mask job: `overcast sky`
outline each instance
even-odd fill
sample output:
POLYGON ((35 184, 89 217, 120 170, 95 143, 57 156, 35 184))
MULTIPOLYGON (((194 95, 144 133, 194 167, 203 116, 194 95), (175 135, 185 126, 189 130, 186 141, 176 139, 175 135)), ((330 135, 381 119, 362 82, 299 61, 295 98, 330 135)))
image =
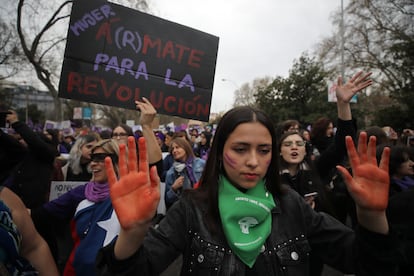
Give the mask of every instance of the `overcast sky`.
MULTIPOLYGON (((219 45, 212 101, 211 112, 220 112, 232 107, 234 91, 245 83, 250 82, 257 78, 268 76, 272 77, 279 76, 287 77, 293 63, 294 59, 298 59, 303 52, 307 51, 311 54, 315 46, 322 38, 331 35, 333 28, 331 22, 333 12, 341 9, 341 0, 259 0, 255 1, 236 0, 151 0, 151 10, 154 15, 219 37, 219 45), (229 81, 221 81, 225 78, 229 81)), ((344 5, 348 4, 345 0, 344 5)))

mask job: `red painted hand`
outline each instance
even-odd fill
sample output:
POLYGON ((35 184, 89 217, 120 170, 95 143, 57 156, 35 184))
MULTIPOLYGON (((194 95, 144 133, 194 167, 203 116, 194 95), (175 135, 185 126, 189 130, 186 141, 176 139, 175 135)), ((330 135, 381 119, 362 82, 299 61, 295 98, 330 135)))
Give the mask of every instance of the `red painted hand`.
POLYGON ((376 138, 371 136, 367 148, 367 135, 365 132, 361 132, 358 143, 358 153, 356 150, 351 137, 346 137, 346 143, 348 155, 352 170, 353 178, 345 168, 341 166, 337 166, 337 168, 341 173, 347 185, 348 190, 356 203, 361 209, 377 211, 382 211, 386 209, 388 203, 389 183, 389 177, 388 170, 389 166, 390 148, 384 148, 379 166, 377 165, 376 154, 376 138))
POLYGON ((139 163, 137 159, 135 141, 134 137, 128 137, 128 162, 126 162, 126 149, 124 144, 120 145, 119 160, 119 180, 117 179, 111 159, 108 156, 105 160, 105 166, 107 171, 110 190, 110 194, 113 206, 116 212, 121 225, 125 229, 129 229, 137 225, 144 224, 151 220, 155 214, 160 197, 159 185, 160 181, 154 166, 150 171, 147 159, 146 145, 144 137, 139 139, 139 163))

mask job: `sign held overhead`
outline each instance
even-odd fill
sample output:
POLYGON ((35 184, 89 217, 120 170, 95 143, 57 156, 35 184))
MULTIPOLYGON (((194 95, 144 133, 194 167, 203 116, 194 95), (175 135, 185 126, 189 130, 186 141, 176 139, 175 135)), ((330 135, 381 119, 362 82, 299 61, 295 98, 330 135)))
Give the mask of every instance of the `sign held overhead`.
POLYGON ((102 0, 74 1, 72 9, 65 53, 59 87, 59 97, 73 99, 136 110, 134 101, 146 97, 152 103, 159 113, 204 121, 208 121, 210 112, 218 45, 218 37, 175 23, 144 13, 102 0))

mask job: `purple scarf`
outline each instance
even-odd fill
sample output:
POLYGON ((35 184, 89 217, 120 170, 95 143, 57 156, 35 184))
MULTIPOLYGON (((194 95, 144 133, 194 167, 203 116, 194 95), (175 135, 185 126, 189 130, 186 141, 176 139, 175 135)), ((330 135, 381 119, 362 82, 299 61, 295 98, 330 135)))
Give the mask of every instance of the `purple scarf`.
POLYGON ((414 187, 414 179, 407 176, 400 179, 398 179, 394 178, 394 183, 398 185, 402 190, 403 191, 404 191, 410 188, 414 187))
POLYGON ((189 159, 185 162, 188 176, 190 180, 191 184, 192 185, 193 185, 197 182, 193 173, 192 165, 193 159, 194 158, 187 158, 189 159))
POLYGON ((91 181, 86 184, 85 193, 85 197, 89 200, 93 202, 100 202, 108 198, 109 196, 109 187, 108 183, 98 183, 91 181))

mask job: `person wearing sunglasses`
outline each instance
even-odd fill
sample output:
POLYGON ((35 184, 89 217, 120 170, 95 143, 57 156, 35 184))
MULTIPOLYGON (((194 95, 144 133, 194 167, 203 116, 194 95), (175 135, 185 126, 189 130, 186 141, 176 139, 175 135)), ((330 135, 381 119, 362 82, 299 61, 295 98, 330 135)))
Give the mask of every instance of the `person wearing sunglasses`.
MULTIPOLYGON (((120 227, 117 217, 113 209, 109 195, 108 176, 104 164, 105 157, 110 157, 113 163, 118 164, 119 146, 113 139, 102 140, 95 144, 91 151, 90 157, 91 161, 90 165, 92 173, 92 180, 67 192, 56 199, 45 204, 40 208, 31 210, 31 214, 34 222, 41 228, 43 232, 49 235, 54 235, 53 231, 47 233, 47 229, 51 229, 57 224, 70 221, 72 236, 74 243, 70 256, 64 268, 63 275, 94 275, 94 265, 96 254, 101 247, 107 245, 118 235, 120 227)), ((115 171, 118 175, 118 169, 115 165, 115 171)))

